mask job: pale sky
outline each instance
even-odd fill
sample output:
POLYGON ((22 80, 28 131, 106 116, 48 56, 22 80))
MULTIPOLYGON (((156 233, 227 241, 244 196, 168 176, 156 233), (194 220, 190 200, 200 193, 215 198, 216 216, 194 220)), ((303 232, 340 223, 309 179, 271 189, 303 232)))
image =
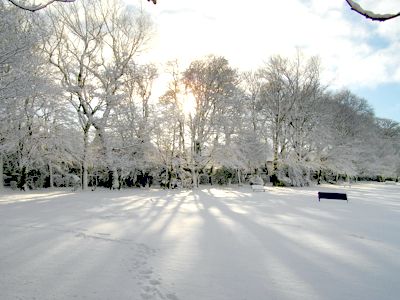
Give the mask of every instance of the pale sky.
MULTIPOLYGON (((292 57, 298 47, 306 56, 317 55, 321 58, 323 73, 323 80, 333 88, 347 87, 358 95, 368 100, 375 110, 377 116, 400 120, 400 18, 382 22, 373 22, 351 11, 345 0, 286 0, 282 1, 272 0, 161 0, 155 5, 144 0, 125 0, 129 3, 141 5, 152 17, 157 29, 157 33, 150 51, 145 58, 160 64, 173 59, 178 59, 184 67, 193 60, 201 58, 209 54, 221 55, 227 58, 232 66, 244 70, 253 70, 260 66, 274 53, 292 57)), ((357 2, 366 9, 379 13, 400 12, 400 0, 361 0, 357 2)))

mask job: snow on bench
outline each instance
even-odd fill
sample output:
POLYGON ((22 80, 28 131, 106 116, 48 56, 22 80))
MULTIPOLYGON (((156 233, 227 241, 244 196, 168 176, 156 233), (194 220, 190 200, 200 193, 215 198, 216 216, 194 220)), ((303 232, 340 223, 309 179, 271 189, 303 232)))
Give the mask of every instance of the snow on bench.
POLYGON ((394 181, 385 181, 385 184, 390 185, 395 185, 398 184, 394 181))
POLYGON ((253 191, 261 191, 265 192, 266 191, 266 187, 262 185, 258 185, 252 184, 254 185, 251 185, 253 191))
POLYGON ((343 187, 345 188, 347 185, 350 189, 351 187, 351 182, 343 182, 343 187))
POLYGON ((321 198, 328 199, 346 200, 348 203, 347 194, 343 193, 339 193, 325 192, 318 192, 318 196, 319 202, 321 198))

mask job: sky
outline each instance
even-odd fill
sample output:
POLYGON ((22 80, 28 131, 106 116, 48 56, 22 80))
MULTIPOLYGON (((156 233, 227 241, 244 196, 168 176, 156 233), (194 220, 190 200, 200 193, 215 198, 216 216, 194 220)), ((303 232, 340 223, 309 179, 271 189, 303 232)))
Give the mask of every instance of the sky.
MULTIPOLYGON (((195 59, 200 59, 209 54, 221 55, 228 59, 231 65, 242 71, 254 70, 263 65, 271 55, 278 54, 293 58, 298 48, 307 56, 318 55, 321 60, 323 82, 333 89, 348 88, 357 95, 366 99, 374 109, 377 117, 389 118, 400 122, 400 17, 384 22, 373 22, 352 11, 344 0, 287 0, 283 1, 269 0, 248 0, 244 1, 220 0, 159 0, 156 6, 146 0, 124 0, 128 3, 141 6, 151 15, 156 27, 156 34, 146 58, 160 65, 170 60, 178 59, 181 66, 185 66, 195 59)), ((357 2, 364 8, 379 13, 396 13, 400 11, 400 2, 396 0, 361 0, 357 2)))

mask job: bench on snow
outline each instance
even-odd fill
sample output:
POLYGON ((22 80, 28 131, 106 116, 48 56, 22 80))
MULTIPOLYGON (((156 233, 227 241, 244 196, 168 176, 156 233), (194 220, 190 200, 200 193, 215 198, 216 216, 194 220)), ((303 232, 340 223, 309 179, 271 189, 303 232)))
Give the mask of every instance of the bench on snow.
POLYGON ((394 181, 385 181, 385 184, 390 185, 396 185, 396 182, 394 181))
POLYGON ((348 203, 347 194, 343 193, 339 193, 325 192, 318 192, 318 196, 319 202, 321 198, 328 199, 346 200, 348 203))
POLYGON ((262 185, 253 185, 255 184, 251 185, 253 191, 261 191, 265 192, 266 191, 266 187, 262 185))

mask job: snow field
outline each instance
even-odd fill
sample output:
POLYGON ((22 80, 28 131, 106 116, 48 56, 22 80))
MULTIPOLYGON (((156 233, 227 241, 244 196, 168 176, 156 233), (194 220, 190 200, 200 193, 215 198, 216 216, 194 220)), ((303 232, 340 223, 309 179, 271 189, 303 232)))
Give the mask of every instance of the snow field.
POLYGON ((304 188, 269 188, 267 192, 254 192, 248 187, 222 189, 207 187, 192 191, 137 190, 78 192, 54 189, 26 193, 7 191, 0 195, 0 299, 166 299, 173 300, 222 299, 398 299, 400 292, 400 186, 371 183, 354 185, 350 188, 331 186, 304 188), (317 199, 317 191, 346 191, 349 201, 317 199))

